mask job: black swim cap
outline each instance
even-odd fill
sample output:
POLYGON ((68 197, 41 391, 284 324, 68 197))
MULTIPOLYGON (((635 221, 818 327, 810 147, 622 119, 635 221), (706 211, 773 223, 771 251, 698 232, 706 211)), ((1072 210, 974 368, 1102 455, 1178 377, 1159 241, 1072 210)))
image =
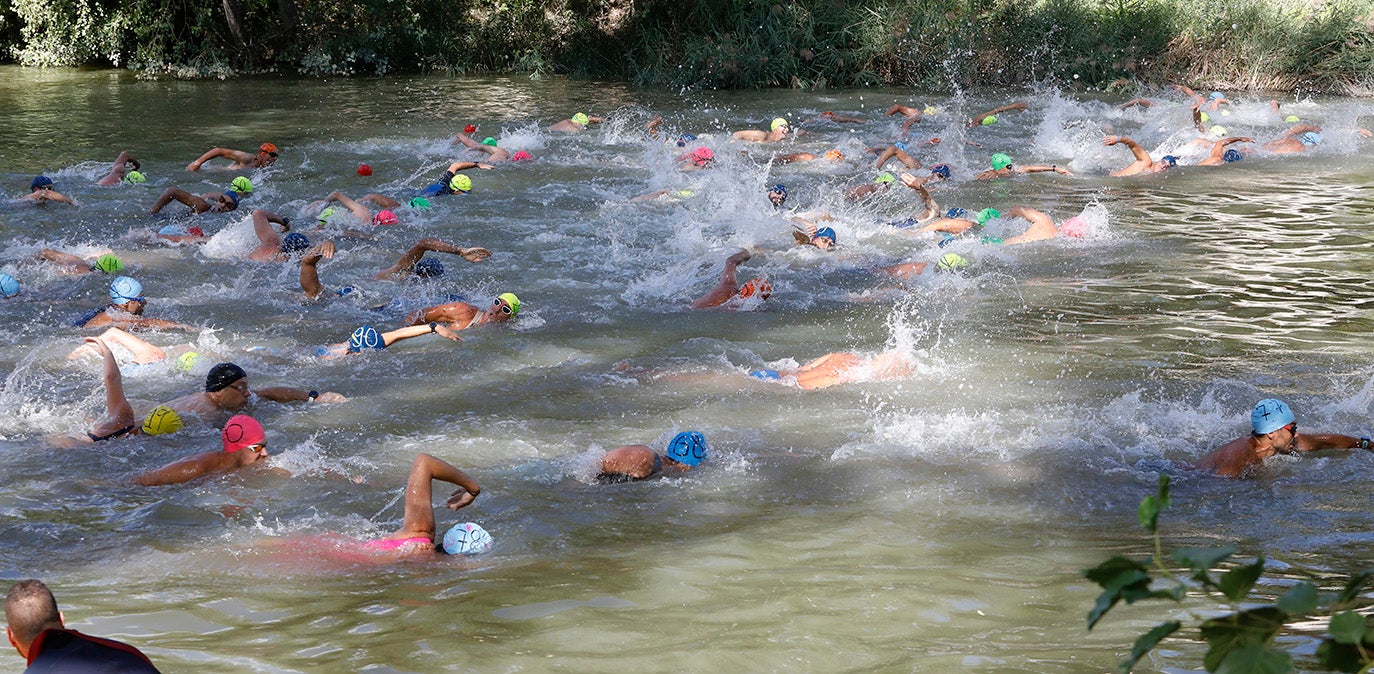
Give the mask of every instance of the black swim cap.
POLYGON ((205 392, 217 392, 226 388, 235 382, 246 377, 246 372, 240 367, 233 363, 220 363, 211 368, 206 377, 205 392))

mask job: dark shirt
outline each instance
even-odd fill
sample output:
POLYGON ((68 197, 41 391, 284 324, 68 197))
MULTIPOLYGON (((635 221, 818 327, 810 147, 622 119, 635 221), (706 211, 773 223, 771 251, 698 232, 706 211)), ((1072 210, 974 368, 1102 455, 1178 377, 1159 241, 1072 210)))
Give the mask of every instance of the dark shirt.
POLYGON ((38 635, 29 648, 27 674, 161 674, 149 659, 134 647, 117 641, 86 635, 67 629, 48 629, 38 635))

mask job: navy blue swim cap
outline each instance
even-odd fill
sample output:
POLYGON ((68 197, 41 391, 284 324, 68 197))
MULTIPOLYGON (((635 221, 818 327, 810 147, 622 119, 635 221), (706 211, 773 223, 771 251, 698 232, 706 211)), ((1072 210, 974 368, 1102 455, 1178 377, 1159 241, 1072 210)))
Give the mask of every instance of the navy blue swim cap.
POLYGON ((292 232, 283 237, 281 244, 281 251, 288 254, 292 254, 302 252, 310 248, 310 243, 307 237, 301 233, 292 232))
POLYGON ((31 183, 31 192, 44 187, 50 187, 54 184, 52 180, 45 176, 39 175, 34 178, 31 183))
POLYGON ((939 175, 945 179, 949 179, 951 176, 951 170, 948 164, 941 163, 935 165, 930 168, 930 173, 939 175))
POLYGON ((965 209, 957 207, 952 207, 945 212, 945 217, 951 219, 968 219, 969 212, 965 209))
POLYGON ((1161 162, 1166 163, 1167 165, 1172 167, 1177 165, 1177 158, 1172 155, 1166 155, 1161 158, 1161 162))
POLYGON ((423 258, 414 265, 414 273, 418 276, 424 278, 429 278, 443 275, 445 270, 443 265, 439 260, 430 258, 423 258))
POLYGON ((678 147, 685 147, 686 144, 697 139, 696 135, 690 134, 683 134, 679 136, 676 142, 678 147))
POLYGON ((1223 155, 1223 160, 1228 163, 1242 160, 1243 156, 1240 152, 1234 149, 1227 149, 1223 155))

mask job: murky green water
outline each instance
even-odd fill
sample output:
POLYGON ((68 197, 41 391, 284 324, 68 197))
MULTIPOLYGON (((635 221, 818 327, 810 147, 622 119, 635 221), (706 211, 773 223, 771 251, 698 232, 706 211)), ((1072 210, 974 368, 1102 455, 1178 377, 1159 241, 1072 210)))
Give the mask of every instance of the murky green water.
MULTIPOLYGON (((1162 468, 1175 474, 1175 499, 1163 526, 1177 545, 1230 541, 1301 572, 1345 572, 1370 565, 1368 453, 1342 453, 1277 462, 1255 481, 1224 481, 1170 468, 1242 433, 1256 398, 1285 397, 1306 429, 1370 433, 1371 147, 1354 130, 1372 125, 1368 103, 1348 100, 1288 101, 1284 109, 1324 125, 1325 142, 1303 157, 1256 156, 1222 168, 1184 167, 1151 178, 1106 178, 1130 153, 1100 145, 1104 123, 1160 155, 1192 139, 1178 101, 1142 113, 1040 91, 967 99, 947 92, 855 91, 661 94, 602 83, 514 79, 139 81, 122 72, 4 69, 0 82, 0 194, 21 196, 34 173, 48 173, 80 207, 0 205, 0 269, 26 282, 23 298, 2 303, 0 422, 0 577, 44 577, 76 628, 134 642, 167 671, 855 671, 1098 672, 1111 669, 1139 632, 1176 611, 1126 608, 1089 635, 1083 621, 1096 593, 1079 572, 1115 552, 1147 553, 1134 511, 1162 468), (332 406, 257 404, 281 472, 255 470, 187 486, 147 490, 124 482, 132 474, 217 444, 212 427, 73 450, 47 445, 46 434, 82 434, 103 403, 96 364, 64 359, 81 337, 69 321, 104 301, 107 278, 62 276, 29 258, 43 246, 83 253, 111 246, 144 284, 152 315, 206 327, 199 335, 153 334, 160 347, 192 343, 208 360, 190 374, 159 365, 125 369, 125 385, 138 410, 197 389, 210 362, 235 360, 254 383, 340 391, 352 401, 332 406), (320 268, 326 287, 359 286, 361 298, 302 304, 294 266, 241 262, 252 236, 246 212, 197 218, 216 238, 202 248, 159 246, 147 232, 166 223, 145 213, 163 187, 217 190, 238 172, 183 170, 204 149, 278 143, 282 160, 253 177, 252 204, 310 223, 310 203, 333 190, 407 197, 461 157, 448 140, 468 122, 537 160, 473 173, 475 192, 426 211, 407 210, 372 242, 338 238, 340 254, 320 268), (909 190, 848 204, 839 193, 874 176, 862 149, 895 137, 897 122, 881 113, 895 101, 942 108, 915 131, 944 139, 917 157, 954 166, 955 180, 934 190, 941 206, 1039 208, 1059 220, 1084 212, 1090 235, 1006 249, 961 241, 946 249, 888 225, 916 208, 909 190), (468 469, 486 489, 468 510, 438 513, 441 528, 463 519, 481 522, 498 540, 488 556, 378 567, 331 562, 294 549, 295 541, 328 531, 365 538, 397 527, 405 469, 420 450, 468 469), (394 328, 405 309, 457 295, 479 302, 512 290, 526 305, 513 327, 468 330, 460 344, 422 338, 359 357, 325 362, 310 355, 365 322, 394 328), (713 452, 708 464, 684 477, 611 487, 588 484, 600 451, 624 443, 662 444, 688 427, 705 432, 713 452), (805 391, 743 376, 836 351, 905 351, 917 364, 910 378, 805 391), (748 311, 690 311, 685 305, 715 282, 723 258, 742 246, 758 249, 741 273, 769 276, 776 295, 748 311), (420 235, 494 250, 481 266, 445 258, 448 275, 422 284, 370 280, 420 235), (786 182, 797 208, 830 210, 842 243, 835 254, 789 247, 789 228, 762 196, 771 183, 786 182), (729 130, 761 127, 780 114, 809 132, 784 149, 846 154, 844 164, 769 165, 767 148, 726 143, 729 130), (657 112, 673 130, 709 135, 719 166, 690 176, 675 170, 675 149, 646 141, 641 128, 657 112), (974 263, 964 276, 926 274, 900 286, 863 270, 886 263, 935 259, 952 249, 974 263), (1036 175, 995 183, 968 181, 999 150, 1022 162, 1068 165, 1074 177, 1036 175), (143 159, 147 186, 94 187, 121 148, 143 159), (1011 99, 1030 100, 1032 110, 968 131, 958 120, 1011 99), (542 129, 579 111, 609 116, 607 125, 574 137, 542 129), (631 204, 630 197, 661 189, 692 189, 689 199, 631 204), (809 122, 826 109, 869 118, 862 126, 809 122)), ((1264 98, 1239 95, 1228 128, 1264 141, 1283 132, 1264 98)), ((1201 647, 1172 641, 1141 672, 1199 669, 1201 647)))

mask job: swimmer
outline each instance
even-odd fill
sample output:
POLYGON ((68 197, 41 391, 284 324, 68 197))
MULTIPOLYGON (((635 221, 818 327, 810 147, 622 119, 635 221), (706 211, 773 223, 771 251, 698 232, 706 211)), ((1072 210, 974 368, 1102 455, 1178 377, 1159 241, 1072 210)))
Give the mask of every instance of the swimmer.
POLYGON ((1042 172, 1054 172, 1064 176, 1073 175, 1068 170, 1054 165, 1013 166, 1011 158, 1003 153, 997 153, 991 156, 991 170, 985 171, 974 176, 974 180, 982 180, 1003 178, 1023 174, 1042 172))
POLYGON ((146 177, 137 171, 140 167, 140 162, 126 151, 121 151, 113 163, 109 172, 103 177, 97 181, 97 185, 104 186, 112 186, 126 181, 134 184, 146 182, 146 177))
POLYGON ((290 402, 333 403, 348 401, 345 397, 337 393, 309 391, 288 387, 267 387, 250 390, 246 372, 234 363, 219 363, 208 371, 203 392, 192 393, 164 404, 182 415, 194 415, 198 417, 209 417, 225 411, 236 412, 260 398, 281 403, 290 402))
POLYGON ((25 672, 118 672, 122 674, 158 674, 158 670, 146 656, 136 648, 123 642, 87 635, 65 627, 65 617, 59 610, 52 593, 44 583, 34 578, 15 583, 7 593, 5 604, 6 631, 10 643, 29 666, 25 672))
POLYGON ((101 338, 87 337, 83 339, 87 346, 93 349, 101 356, 106 403, 106 417, 95 425, 86 435, 89 440, 94 443, 138 433, 138 426, 133 409, 123 392, 122 383, 122 376, 114 355, 107 344, 101 338))
MULTIPOLYGON (((283 232, 290 232, 290 220, 263 209, 253 209, 252 218, 255 234, 259 242, 257 246, 249 252, 246 258, 250 260, 265 262, 287 261, 293 252, 300 252, 302 235, 297 235, 301 238, 292 238, 289 245, 272 225, 280 225, 283 232)), ((303 245, 308 247, 309 243, 306 239, 303 245)))
POLYGON ((1196 164, 1200 166, 1214 166, 1240 161, 1249 150, 1226 149, 1229 145, 1241 142, 1251 143, 1253 139, 1246 137, 1228 137, 1214 142, 1208 157, 1201 160, 1196 164))
POLYGON ((361 353, 365 350, 383 350, 397 342, 430 334, 436 334, 453 342, 461 341, 457 331, 445 324, 431 322, 426 325, 408 326, 385 332, 381 332, 371 325, 360 326, 353 332, 348 341, 318 348, 316 355, 321 357, 330 358, 361 353))
POLYGON ((799 245, 813 246, 821 250, 828 251, 833 250, 837 243, 837 237, 835 231, 831 226, 819 227, 805 218, 793 218, 793 222, 802 223, 802 227, 794 229, 793 233, 794 241, 799 245))
POLYGON ((443 274, 443 266, 434 259, 427 265, 422 258, 425 252, 438 252, 458 255, 468 262, 478 263, 490 258, 491 252, 487 249, 478 247, 466 248, 433 238, 425 238, 420 240, 403 254, 394 265, 380 271, 373 278, 377 280, 394 279, 414 274, 423 277, 435 276, 443 274))
POLYGON ((1157 162, 1153 160, 1148 152, 1132 139, 1123 136, 1107 135, 1101 143, 1105 146, 1112 146, 1118 144, 1126 145, 1133 153, 1134 161, 1125 167, 1112 172, 1108 175, 1116 177, 1121 177, 1146 173, 1156 173, 1177 165, 1177 158, 1171 155, 1166 155, 1157 162))
POLYGON ((194 214, 231 212, 237 209, 239 204, 239 197, 237 192, 231 189, 224 192, 212 192, 198 196, 176 187, 168 187, 157 200, 151 210, 150 214, 158 214, 161 209, 174 200, 188 206, 194 214))
POLYGON ((217 147, 208 151, 187 166, 187 170, 192 172, 199 171, 204 163, 216 158, 222 158, 230 161, 229 170, 254 169, 267 167, 276 161, 279 155, 277 146, 271 143, 263 143, 256 154, 230 149, 217 147))
POLYGON ((708 168, 714 165, 715 156, 714 151, 707 147, 702 146, 695 149, 689 154, 680 158, 681 162, 678 167, 680 171, 694 171, 708 168))
POLYGON ((972 229, 983 227, 990 220, 1002 217, 1000 212, 992 208, 986 208, 975 214, 961 208, 951 208, 942 216, 938 214, 915 232, 919 233, 938 232, 954 236, 959 236, 972 229))
POLYGON ((40 175, 33 178, 31 182, 30 193, 14 200, 16 202, 24 202, 36 204, 41 204, 49 202, 57 202, 75 206, 74 200, 56 191, 53 181, 48 177, 40 175))
POLYGON ((791 377, 801 389, 812 390, 846 383, 893 380, 910 375, 912 364, 909 357, 896 351, 889 351, 867 358, 851 352, 838 352, 827 354, 794 369, 784 370, 762 370, 751 372, 750 376, 765 380, 778 380, 791 377))
POLYGON ((137 280, 127 276, 119 276, 112 281, 109 287, 110 303, 104 307, 92 310, 75 322, 73 327, 84 328, 92 328, 109 326, 132 330, 146 329, 155 330, 169 329, 193 331, 198 331, 196 327, 161 319, 146 317, 142 315, 147 305, 147 300, 143 293, 143 287, 137 280))
POLYGON ((907 144, 900 141, 889 146, 880 152, 874 166, 877 169, 881 170, 887 162, 894 158, 903 164, 903 166, 909 169, 917 169, 921 168, 921 162, 912 157, 906 152, 907 144))
POLYGON ((738 295, 741 289, 736 276, 736 270, 738 265, 750 259, 752 254, 746 250, 742 250, 726 258, 719 283, 708 292, 691 303, 691 308, 700 309, 723 305, 738 295))
POLYGON ((147 364, 164 361, 167 357, 167 353, 162 349, 120 328, 110 328, 96 338, 89 337, 85 338, 86 343, 70 352, 67 357, 70 360, 90 355, 99 356, 103 355, 99 349, 91 344, 91 339, 97 339, 104 345, 114 343, 129 351, 133 356, 133 363, 140 364, 147 364))
POLYGON ((646 445, 621 446, 608 451, 601 459, 601 472, 596 478, 598 483, 607 484, 641 480, 656 476, 685 472, 700 464, 707 457, 708 445, 700 432, 690 431, 677 434, 670 442, 662 456, 646 445))
POLYGON ((203 229, 197 226, 188 227, 178 224, 167 224, 153 234, 157 238, 177 244, 186 243, 201 244, 206 243, 209 239, 203 229))
POLYGON ((857 186, 849 189, 844 192, 844 199, 853 201, 879 193, 886 192, 895 180, 895 178, 890 172, 881 172, 874 179, 872 183, 857 186))
POLYGON ((606 119, 602 117, 592 116, 580 112, 575 114, 570 118, 556 123, 548 127, 549 130, 570 133, 576 133, 584 130, 593 124, 603 123, 606 119))
POLYGON ((419 195, 423 197, 451 194, 467 194, 471 192, 473 185, 471 178, 458 172, 473 168, 488 170, 494 168, 492 165, 474 162, 456 161, 451 163, 442 178, 421 190, 419 195))
POLYGON ((1029 221, 1030 225, 1025 231, 1018 235, 1004 239, 1001 243, 1010 246, 1055 238, 1061 232, 1050 216, 1037 210, 1023 206, 1016 206, 1009 210, 1003 217, 1020 217, 1029 221))
POLYGON ((391 535, 362 543, 361 548, 368 553, 404 557, 416 555, 431 555, 435 553, 462 554, 475 550, 464 549, 454 531, 447 533, 442 545, 436 545, 437 531, 432 502, 432 480, 438 480, 458 486, 446 500, 446 508, 458 510, 471 504, 481 492, 481 487, 474 479, 450 463, 421 452, 416 457, 407 477, 404 518, 399 529, 391 535))
POLYGON ((777 142, 785 139, 790 129, 789 124, 786 119, 779 117, 771 121, 769 131, 751 130, 737 131, 732 134, 732 139, 747 142, 777 142))
POLYGON ((1276 154, 1294 154, 1303 152, 1317 145, 1322 141, 1321 132, 1321 127, 1313 124, 1301 123, 1293 126, 1279 138, 1265 143, 1263 147, 1267 150, 1276 154))
MULTIPOLYGON (((877 268, 874 272, 886 274, 901 280, 908 280, 913 277, 921 275, 929 266, 928 262, 920 261, 918 262, 909 262, 877 268)), ((936 263, 936 272, 959 272, 968 268, 969 264, 968 260, 956 253, 946 253, 936 263)))
POLYGON ((807 152, 799 152, 775 155, 773 161, 779 164, 785 164, 798 162, 813 161, 823 158, 829 161, 838 163, 844 160, 844 155, 837 149, 833 149, 825 152, 822 156, 807 152))
MULTIPOLYGON (((333 191, 325 199, 312 203, 306 210, 312 210, 330 203, 338 203, 348 209, 351 214, 361 223, 369 223, 375 225, 393 225, 399 223, 399 219, 391 209, 401 207, 400 202, 380 194, 373 193, 356 200, 340 191, 333 191), (382 210, 374 215, 373 211, 361 204, 364 200, 379 206, 382 210)), ((328 215, 324 211, 320 211, 320 215, 317 219, 317 229, 322 229, 327 222, 328 215)))
POLYGON ((915 119, 919 120, 922 116, 923 110, 919 108, 897 104, 893 104, 886 112, 886 115, 891 116, 900 114, 909 119, 915 119))
POLYGON ((497 146, 496 138, 489 137, 480 142, 476 141, 465 133, 459 131, 452 144, 462 144, 469 149, 481 152, 487 155, 488 162, 499 162, 511 160, 512 156, 510 152, 497 146))
POLYGON ((1028 107, 1027 103, 1023 102, 1017 102, 1011 104, 999 107, 977 115, 968 120, 966 124, 968 127, 985 126, 994 124, 998 121, 995 115, 1010 111, 1025 111, 1028 107))
POLYGON ((269 456, 265 431, 259 422, 250 416, 240 414, 230 418, 221 430, 221 449, 204 452, 181 459, 154 470, 137 475, 130 481, 141 486, 161 486, 188 482, 205 476, 231 472, 265 459, 269 456))
POLYGON ((118 274, 124 270, 124 266, 121 260, 108 249, 82 257, 67 253, 45 248, 34 255, 35 259, 51 262, 61 267, 61 273, 71 275, 79 275, 97 271, 109 274, 118 274))
POLYGON ((863 118, 843 115, 838 114, 832 111, 824 111, 816 118, 816 121, 826 121, 843 124, 861 124, 866 122, 863 118))
POLYGON ((1266 399, 1258 402, 1253 409, 1251 416, 1252 432, 1250 436, 1238 438, 1218 448, 1193 464, 1194 468, 1211 472, 1221 477, 1238 478, 1246 477, 1262 466, 1266 459, 1276 454, 1289 454, 1330 449, 1370 449, 1372 443, 1368 437, 1356 437, 1337 434, 1311 434, 1299 435, 1294 414, 1286 403, 1276 399, 1266 399))
POLYGON ((413 327, 429 323, 447 323, 452 330, 463 330, 480 325, 502 323, 516 317, 521 309, 521 300, 513 293, 501 293, 486 310, 465 302, 454 302, 432 306, 417 310, 406 316, 405 321, 413 327))

